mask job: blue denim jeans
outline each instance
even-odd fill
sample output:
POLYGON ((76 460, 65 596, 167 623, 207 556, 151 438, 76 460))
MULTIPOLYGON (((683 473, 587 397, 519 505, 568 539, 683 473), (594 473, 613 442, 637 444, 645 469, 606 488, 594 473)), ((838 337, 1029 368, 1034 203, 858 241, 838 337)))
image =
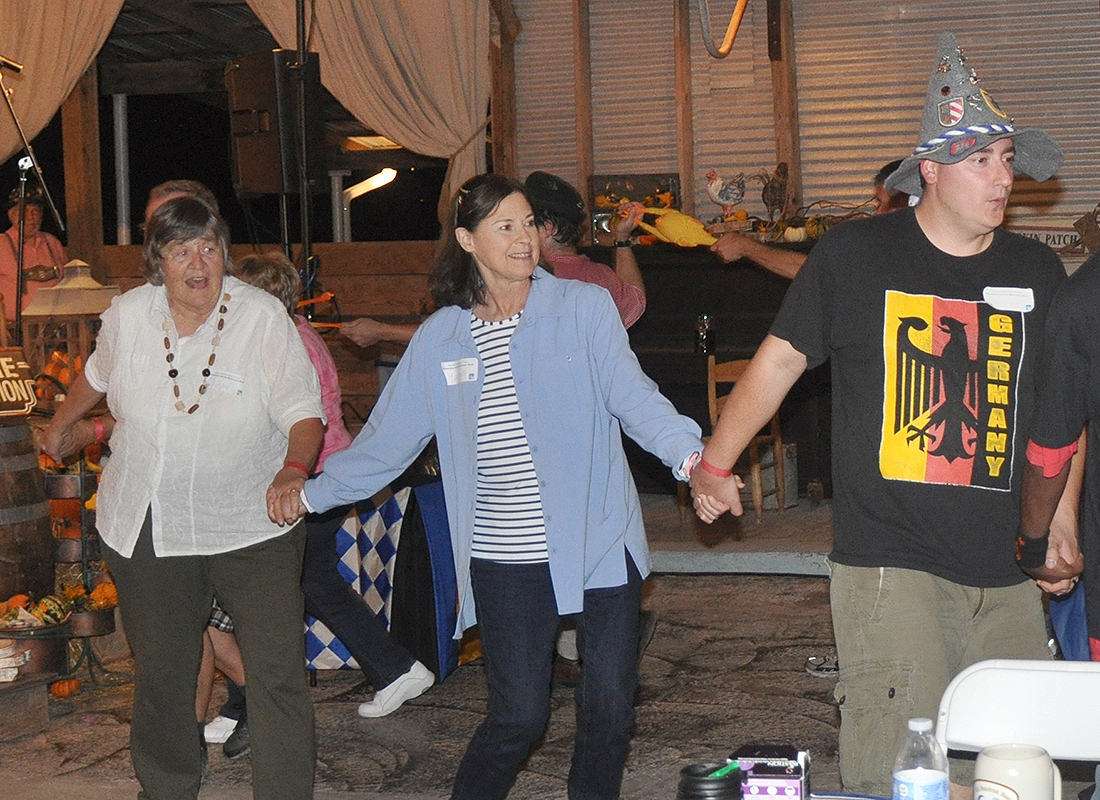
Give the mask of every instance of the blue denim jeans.
MULTIPOLYGON (((471 561, 471 576, 489 692, 487 717, 474 734, 456 776, 451 800, 498 800, 506 797, 518 770, 545 729, 550 714, 550 684, 554 646, 559 620, 548 564, 512 565, 475 559, 471 561)), ((575 697, 577 704, 577 731, 568 783, 569 800, 613 800, 620 795, 622 773, 634 720, 633 700, 637 685, 638 620, 642 580, 628 554, 628 581, 623 586, 586 590, 583 614, 577 615, 578 645, 583 666, 575 697)))

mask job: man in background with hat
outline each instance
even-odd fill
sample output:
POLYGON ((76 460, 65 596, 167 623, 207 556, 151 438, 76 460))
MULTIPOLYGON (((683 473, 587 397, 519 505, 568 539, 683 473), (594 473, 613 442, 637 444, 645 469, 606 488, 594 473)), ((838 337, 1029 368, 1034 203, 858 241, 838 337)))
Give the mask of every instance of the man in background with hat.
MULTIPOLYGON (((909 717, 936 717, 942 693, 954 675, 972 663, 989 658, 1050 659, 1039 587, 1021 571, 1014 556, 1021 482, 1045 313, 1066 272, 1052 249, 1001 228, 1016 171, 1046 181, 1063 161, 1060 147, 1042 131, 1017 129, 982 87, 950 33, 940 38, 916 151, 886 180, 886 188, 921 198, 914 208, 843 223, 821 238, 794 281, 768 336, 730 397, 692 479, 698 515, 708 522, 728 508, 742 512, 731 467, 804 370, 830 360, 833 386, 834 548, 830 556, 832 617, 841 673, 835 695, 841 709, 840 778, 847 791, 890 797, 892 763, 909 717)), ((1070 581, 1039 584, 1057 592, 1068 588, 1070 581)))
MULTIPOLYGON (((53 286, 60 276, 60 269, 68 260, 64 247, 56 237, 41 230, 45 200, 41 189, 36 186, 26 190, 24 204, 24 253, 23 258, 25 290, 22 301, 23 309, 29 304, 39 286, 53 286)), ((12 225, 0 237, 0 294, 3 302, 4 320, 9 324, 15 319, 19 231, 19 191, 17 186, 9 195, 7 216, 12 225)))
POLYGON ((636 211, 632 210, 626 218, 618 218, 615 225, 613 256, 614 270, 577 252, 581 237, 581 226, 586 219, 583 201, 577 190, 566 181, 549 173, 537 171, 530 174, 525 181, 525 188, 538 228, 542 260, 558 278, 575 279, 603 286, 611 295, 625 327, 629 328, 640 318, 646 307, 646 297, 643 279, 632 249, 631 234, 635 226, 636 211))

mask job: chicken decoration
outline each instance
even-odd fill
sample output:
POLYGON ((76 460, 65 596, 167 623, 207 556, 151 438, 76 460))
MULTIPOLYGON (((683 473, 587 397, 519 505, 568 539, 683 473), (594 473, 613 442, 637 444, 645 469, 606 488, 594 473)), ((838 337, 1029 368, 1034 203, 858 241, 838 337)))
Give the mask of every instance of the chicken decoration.
POLYGON ((787 162, 780 162, 772 175, 763 170, 752 177, 763 185, 762 192, 762 200, 768 212, 769 223, 775 220, 776 211, 782 220, 788 197, 789 168, 787 162))
POLYGON ((655 236, 660 240, 683 247, 708 246, 718 240, 707 231, 702 222, 673 208, 655 208, 643 206, 639 203, 628 203, 619 208, 619 213, 625 218, 629 213, 631 208, 637 209, 637 225, 655 236))
POLYGON ((721 207, 723 217, 727 217, 734 212, 734 207, 743 201, 746 188, 744 174, 740 173, 729 179, 724 179, 713 169, 706 173, 708 195, 712 201, 721 207))

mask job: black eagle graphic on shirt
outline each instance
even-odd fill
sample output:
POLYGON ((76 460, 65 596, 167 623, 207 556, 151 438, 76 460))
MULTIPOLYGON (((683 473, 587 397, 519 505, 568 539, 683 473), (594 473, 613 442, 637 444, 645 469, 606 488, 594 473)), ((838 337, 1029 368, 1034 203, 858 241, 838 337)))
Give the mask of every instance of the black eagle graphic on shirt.
POLYGON ((905 317, 901 319, 897 337, 897 363, 894 420, 894 433, 904 432, 908 442, 914 443, 929 455, 945 458, 949 462, 959 459, 973 459, 979 421, 977 411, 980 369, 977 360, 970 357, 965 323, 950 316, 941 316, 937 324, 949 338, 938 356, 924 350, 911 341, 910 331, 925 331, 929 323, 920 317, 905 317), (927 421, 924 425, 914 422, 930 410, 927 421))

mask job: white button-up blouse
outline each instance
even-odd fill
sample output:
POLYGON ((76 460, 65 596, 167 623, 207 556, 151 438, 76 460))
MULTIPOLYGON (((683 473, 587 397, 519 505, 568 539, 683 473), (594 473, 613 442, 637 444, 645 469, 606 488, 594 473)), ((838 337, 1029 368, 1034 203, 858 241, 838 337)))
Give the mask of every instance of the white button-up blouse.
POLYGON ((318 377, 290 316, 276 298, 231 276, 224 277, 223 292, 230 294, 217 347, 213 343, 219 315, 218 309, 192 334, 179 339, 171 322, 165 287, 146 284, 117 297, 103 316, 94 351, 86 363, 85 374, 93 388, 107 395, 108 406, 117 421, 110 440, 111 456, 102 474, 97 502, 97 525, 102 541, 125 557, 131 555, 147 510, 151 508, 153 543, 158 556, 209 555, 243 548, 286 532, 266 517, 265 490, 284 461, 290 428, 301 419, 324 418, 318 377), (178 376, 179 396, 185 408, 200 403, 193 415, 177 410, 165 343, 167 335, 178 376), (198 391, 212 351, 216 357, 203 395, 198 391))

